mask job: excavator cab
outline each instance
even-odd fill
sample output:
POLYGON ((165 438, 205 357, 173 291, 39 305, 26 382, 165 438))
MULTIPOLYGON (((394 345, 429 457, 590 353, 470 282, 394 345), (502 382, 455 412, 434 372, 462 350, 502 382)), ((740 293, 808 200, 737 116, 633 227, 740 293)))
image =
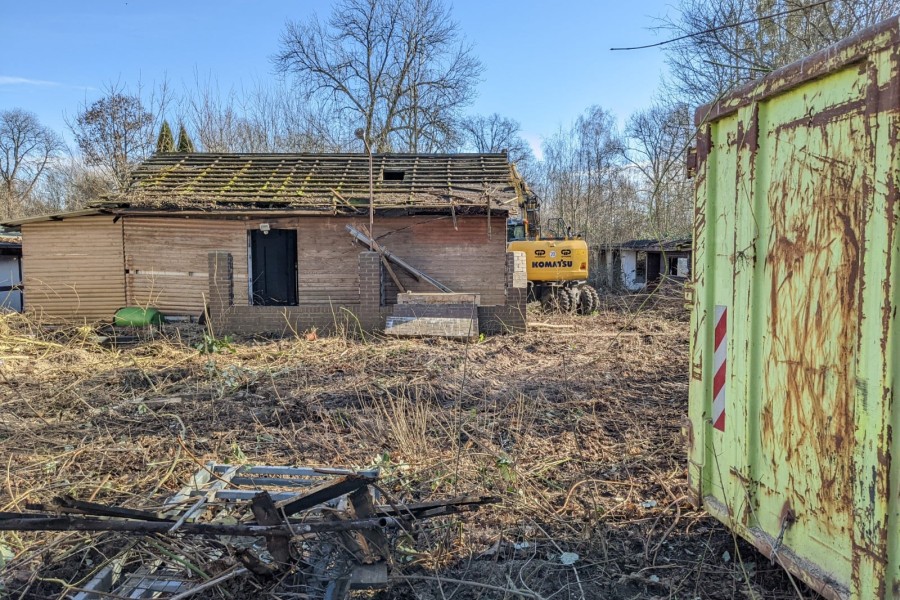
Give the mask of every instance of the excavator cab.
POLYGON ((509 219, 507 226, 507 242, 520 241, 525 241, 527 234, 525 223, 520 219, 509 219))
POLYGON ((578 239, 583 237, 579 234, 573 234, 571 226, 562 218, 558 218, 554 219, 551 219, 547 228, 550 234, 545 239, 563 240, 578 239))
POLYGON ((520 205, 520 215, 509 219, 507 223, 507 234, 508 250, 524 252, 526 260, 529 300, 540 301, 545 308, 562 312, 576 312, 588 315, 600 306, 600 297, 595 289, 587 284, 588 272, 588 250, 586 242, 561 218, 552 219, 547 224, 547 236, 543 235, 540 226, 539 201, 536 195, 529 193, 520 205))

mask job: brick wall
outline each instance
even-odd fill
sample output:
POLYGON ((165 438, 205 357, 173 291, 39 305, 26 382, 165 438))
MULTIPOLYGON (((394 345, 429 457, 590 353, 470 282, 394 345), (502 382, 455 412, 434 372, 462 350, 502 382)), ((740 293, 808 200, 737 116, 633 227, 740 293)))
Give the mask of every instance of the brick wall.
POLYGON ((229 252, 216 251, 208 254, 209 276, 209 297, 207 303, 210 314, 220 314, 234 303, 234 296, 233 257, 229 252))
MULTIPOLYGON (((216 334, 233 333, 243 334, 272 333, 286 335, 299 334, 313 328, 324 334, 333 333, 383 330, 387 316, 391 314, 392 306, 383 305, 382 292, 382 271, 380 258, 377 253, 366 251, 358 253, 359 303, 321 303, 287 307, 273 306, 255 306, 234 304, 233 258, 229 252, 209 252, 209 288, 208 311, 210 322, 216 334)), ((525 306, 526 294, 525 255, 520 252, 508 252, 506 256, 505 281, 505 304, 479 307, 478 311, 481 333, 489 334, 524 331, 526 323, 525 306)))
POLYGON ((506 300, 505 305, 485 306, 479 307, 479 327, 482 333, 489 334, 522 332, 526 331, 527 317, 526 313, 527 293, 527 282, 526 259, 524 251, 506 252, 505 284, 506 300))
POLYGON ((384 328, 385 320, 381 317, 382 295, 382 270, 380 256, 377 252, 365 251, 358 254, 359 292, 360 302, 358 316, 362 329, 366 331, 372 331, 384 328))
POLYGON ((234 304, 233 261, 231 254, 226 252, 210 252, 209 257, 209 293, 208 310, 209 320, 216 334, 235 333, 240 334, 271 333, 285 335, 301 334, 314 328, 324 334, 378 330, 384 328, 384 318, 381 313, 380 300, 380 265, 377 253, 363 252, 359 258, 360 282, 360 299, 367 303, 363 309, 363 303, 325 303, 294 306, 258 306, 234 304))

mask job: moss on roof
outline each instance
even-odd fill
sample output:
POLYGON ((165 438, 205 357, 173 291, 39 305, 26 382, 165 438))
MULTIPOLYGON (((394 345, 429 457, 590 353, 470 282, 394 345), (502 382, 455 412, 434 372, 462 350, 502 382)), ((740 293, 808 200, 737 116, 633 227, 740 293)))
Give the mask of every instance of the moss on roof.
MULTIPOLYGON (((369 203, 369 157, 365 154, 267 154, 165 153, 153 156, 136 168, 128 191, 93 205, 99 207, 198 208, 295 207, 330 209, 344 207, 353 210, 369 203)), ((374 204, 381 208, 472 206, 515 209, 519 194, 524 193, 524 185, 505 154, 375 154, 373 160, 374 204)))

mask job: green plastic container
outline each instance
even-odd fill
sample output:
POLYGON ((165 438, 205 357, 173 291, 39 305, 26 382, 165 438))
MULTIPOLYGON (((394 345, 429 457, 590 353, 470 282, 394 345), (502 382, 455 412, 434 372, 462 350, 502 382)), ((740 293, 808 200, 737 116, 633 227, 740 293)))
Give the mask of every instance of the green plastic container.
POLYGON ((142 327, 152 325, 162 325, 164 322, 164 317, 162 313, 155 308, 129 307, 123 307, 116 312, 114 322, 115 326, 142 327))

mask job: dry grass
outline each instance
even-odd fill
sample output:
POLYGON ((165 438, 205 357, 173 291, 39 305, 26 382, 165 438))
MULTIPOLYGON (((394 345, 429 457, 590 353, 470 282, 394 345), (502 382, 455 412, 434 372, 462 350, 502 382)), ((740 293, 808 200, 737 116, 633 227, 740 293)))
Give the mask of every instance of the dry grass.
MULTIPOLYGON (((345 338, 242 340, 211 355, 195 350, 201 331, 173 328, 132 349, 110 350, 96 344, 91 328, 45 330, 13 315, 0 321, 0 454, 3 458, 0 510, 22 510, 27 501, 45 501, 60 493, 102 502, 152 507, 183 484, 202 461, 382 467, 388 491, 401 500, 430 499, 471 492, 500 495, 502 504, 393 542, 399 559, 392 588, 376 597, 436 599, 491 598, 797 598, 786 577, 743 543, 738 547, 724 528, 685 503, 685 453, 680 431, 687 403, 687 326, 678 302, 610 301, 605 311, 589 317, 531 317, 572 328, 531 330, 528 334, 492 337, 471 345, 439 340, 357 340, 345 338), (578 554, 572 566, 561 563, 562 553, 578 554), (723 556, 742 557, 743 568, 723 556)), ((113 535, 4 533, 0 543, 15 554, 3 574, 10 597, 59 598, 124 541, 113 535)))

